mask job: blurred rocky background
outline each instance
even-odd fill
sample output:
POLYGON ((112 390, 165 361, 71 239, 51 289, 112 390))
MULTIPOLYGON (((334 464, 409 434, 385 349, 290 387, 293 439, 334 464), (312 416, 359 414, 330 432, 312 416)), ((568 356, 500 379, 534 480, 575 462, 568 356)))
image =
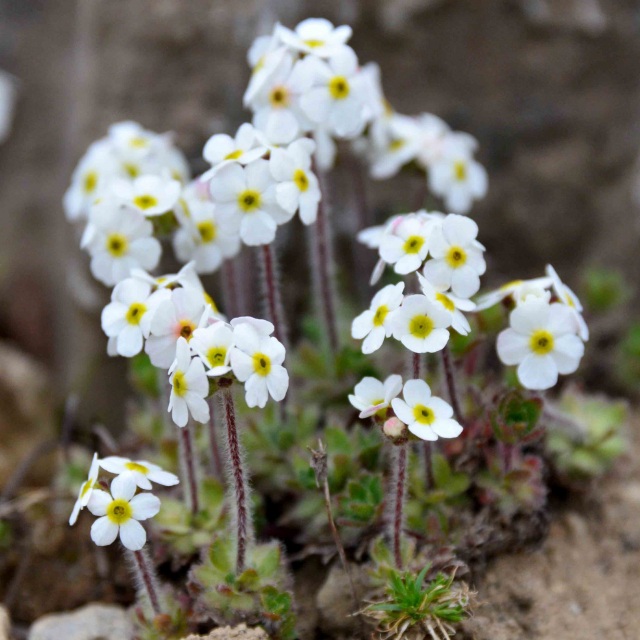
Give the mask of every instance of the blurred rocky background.
MULTIPOLYGON (((13 367, 0 367, 0 386, 7 389, 38 384, 38 391, 60 402, 71 389, 82 395, 81 415, 113 425, 121 418, 125 385, 123 362, 107 360, 97 315, 108 293, 91 280, 75 234, 64 218, 60 202, 73 167, 89 142, 103 135, 111 122, 131 118, 156 131, 173 130, 196 170, 203 169, 200 158, 203 142, 214 132, 233 129, 247 118, 240 101, 249 74, 244 57, 251 40, 278 20, 290 25, 317 14, 354 27, 353 45, 363 62, 378 60, 389 99, 400 113, 432 112, 480 139, 479 159, 490 172, 490 195, 473 210, 490 255, 487 285, 539 273, 551 261, 568 283, 575 286, 589 264, 619 267, 633 283, 640 277, 638 203, 640 199, 640 0, 207 0, 0 0, 0 68, 16 77, 17 101, 11 133, 0 149, 0 336, 28 355, 38 372, 37 381, 14 379, 13 367)), ((415 175, 376 184, 367 181, 368 214, 372 222, 409 206, 419 186, 415 175)), ((350 215, 356 178, 347 173, 336 184, 334 223, 344 238, 356 231, 358 216, 350 215)), ((284 278, 288 304, 299 306, 299 292, 308 291, 289 268, 284 278)), ((354 261, 372 257, 350 252, 341 264, 345 286, 354 261)), ((13 423, 9 417, 0 424, 3 433, 13 423)))

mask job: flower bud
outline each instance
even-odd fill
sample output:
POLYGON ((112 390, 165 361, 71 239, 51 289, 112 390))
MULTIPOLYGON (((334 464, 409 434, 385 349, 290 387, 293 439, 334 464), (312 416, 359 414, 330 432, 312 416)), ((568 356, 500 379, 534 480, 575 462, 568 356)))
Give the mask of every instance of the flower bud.
POLYGON ((404 436, 406 429, 406 425, 395 416, 390 418, 385 421, 383 427, 383 431, 384 435, 391 439, 395 440, 404 436))

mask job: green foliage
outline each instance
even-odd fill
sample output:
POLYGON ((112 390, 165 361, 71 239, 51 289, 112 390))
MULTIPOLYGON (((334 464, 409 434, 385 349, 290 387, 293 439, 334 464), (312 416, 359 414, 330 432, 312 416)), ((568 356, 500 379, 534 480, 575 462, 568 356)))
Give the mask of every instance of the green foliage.
POLYGON ((224 510, 224 488, 219 482, 210 478, 202 480, 200 498, 202 505, 200 512, 194 516, 184 501, 170 498, 163 498, 161 510, 154 520, 154 525, 158 528, 160 539, 172 549, 174 555, 184 558, 188 558, 197 553, 202 548, 208 545, 213 536, 224 529, 226 522, 226 514, 224 510))
POLYGON ((287 578, 282 565, 281 548, 276 542, 251 546, 247 552, 246 568, 237 576, 235 572, 235 546, 230 536, 226 535, 215 538, 201 564, 194 566, 191 571, 189 588, 197 599, 197 606, 202 612, 210 615, 219 623, 234 624, 242 620, 250 624, 261 624, 274 640, 287 640, 295 637, 295 618, 292 605, 292 597, 285 587, 287 578))
POLYGON ((611 268, 597 267, 592 267, 586 273, 582 286, 582 297, 584 305, 590 312, 603 313, 610 311, 627 301, 630 296, 632 289, 620 271, 611 268))
POLYGON ((372 525, 381 514, 383 506, 383 491, 380 476, 363 472, 357 479, 349 480, 343 494, 339 496, 338 501, 337 521, 340 526, 364 527, 372 525))
POLYGON ((621 383, 629 390, 636 393, 640 384, 640 322, 634 322, 628 329, 625 335, 619 344, 617 349, 615 366, 616 376, 621 383))
POLYGON ((454 583, 454 575, 448 576, 441 573, 425 585, 425 579, 429 568, 428 564, 416 575, 409 571, 401 572, 394 569, 389 571, 385 588, 385 599, 368 606, 363 613, 377 622, 379 632, 386 638, 413 640, 421 640, 427 636, 445 640, 455 634, 454 626, 470 615, 471 595, 466 585, 462 583, 454 583))
POLYGON ((172 592, 164 591, 162 602, 163 614, 151 618, 140 605, 133 608, 133 618, 136 629, 136 638, 140 640, 180 640, 188 634, 189 628, 188 611, 184 608, 183 604, 172 592))
POLYGON ((514 390, 506 392, 503 396, 498 399, 495 409, 491 412, 490 419, 493 432, 497 440, 506 444, 513 444, 528 441, 537 436, 535 432, 542 411, 543 403, 539 397, 530 397, 523 392, 514 390))
POLYGON ((129 379, 132 385, 140 394, 150 396, 154 398, 158 398, 160 394, 158 379, 158 369, 152 365, 148 355, 142 351, 141 353, 129 359, 129 379))
POLYGON ((601 475, 613 466, 614 461, 627 449, 627 441, 622 432, 627 420, 627 406, 625 402, 608 400, 602 397, 590 397, 569 389, 563 396, 558 406, 560 413, 556 419, 551 418, 548 427, 546 444, 556 468, 561 474, 572 480, 583 480, 601 475))

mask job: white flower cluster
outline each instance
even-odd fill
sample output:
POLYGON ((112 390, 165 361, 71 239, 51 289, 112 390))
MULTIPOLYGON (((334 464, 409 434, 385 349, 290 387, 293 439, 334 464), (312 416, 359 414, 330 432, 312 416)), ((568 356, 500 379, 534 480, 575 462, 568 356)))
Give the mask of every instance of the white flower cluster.
POLYGON ((510 327, 498 334, 497 351, 502 362, 507 365, 517 365, 518 379, 524 387, 533 390, 547 390, 557 383, 559 374, 566 375, 576 371, 584 353, 585 343, 589 337, 589 331, 582 315, 582 306, 578 298, 562 281, 553 267, 548 264, 546 277, 509 283, 495 291, 480 297, 478 301, 478 309, 485 309, 507 298, 511 298, 515 305, 509 316, 510 327))
MULTIPOLYGON (((455 214, 446 215, 421 211, 392 218, 384 227, 365 230, 360 236, 369 246, 378 248, 383 264, 392 264, 396 272, 405 275, 423 268, 418 277, 422 293, 404 296, 404 282, 385 287, 375 294, 369 309, 357 316, 352 323, 352 338, 363 339, 362 350, 365 354, 373 353, 381 347, 385 338, 392 336, 412 352, 418 354, 439 352, 446 347, 452 329, 465 336, 472 330, 463 312, 475 310, 475 305, 469 298, 479 289, 479 276, 485 272, 484 248, 476 239, 478 227, 471 219, 455 214)), ((372 378, 366 378, 356 386, 355 395, 350 397, 352 405, 359 409, 363 418, 375 414, 384 417, 390 404, 395 415, 416 436, 429 440, 460 435, 462 428, 452 417, 452 408, 440 398, 433 398, 426 381, 410 380, 404 384, 404 400, 395 399, 402 387, 400 376, 392 376, 383 384, 372 378)))
POLYGON ((160 509, 160 501, 154 494, 142 492, 136 494, 137 489, 152 490, 152 483, 167 486, 173 486, 179 483, 178 477, 145 460, 132 460, 114 455, 100 460, 95 453, 87 479, 81 486, 69 520, 69 525, 74 525, 81 510, 86 507, 97 519, 91 527, 91 537, 97 546, 111 545, 119 535, 122 544, 128 549, 134 551, 142 549, 146 542, 146 532, 140 522, 156 516, 160 509), (111 481, 110 492, 97 488, 100 468, 117 476, 111 481))
POLYGON ((188 263, 179 273, 155 278, 140 270, 134 270, 132 276, 120 282, 113 290, 112 299, 102 312, 102 329, 109 338, 108 351, 111 355, 134 356, 144 349, 154 366, 168 370, 171 387, 169 410, 175 423, 184 428, 190 415, 199 423, 209 420, 209 407, 205 399, 210 395, 209 378, 231 373, 245 385, 245 395, 248 406, 264 408, 270 395, 275 401, 282 401, 288 389, 288 373, 282 365, 285 357, 285 348, 272 334, 275 327, 269 322, 249 317, 235 318, 228 324, 202 286, 193 263, 188 263))

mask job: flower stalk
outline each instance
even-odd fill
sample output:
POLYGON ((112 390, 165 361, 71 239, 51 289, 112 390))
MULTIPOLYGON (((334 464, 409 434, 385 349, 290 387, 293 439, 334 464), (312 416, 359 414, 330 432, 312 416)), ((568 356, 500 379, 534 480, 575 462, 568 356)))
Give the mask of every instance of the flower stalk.
POLYGON ((226 428, 227 443, 229 484, 233 487, 235 511, 234 515, 237 541, 236 564, 236 575, 244 571, 247 547, 253 536, 251 518, 249 512, 249 496, 248 475, 244 465, 244 456, 237 429, 235 406, 230 380, 229 385, 222 387, 221 392, 222 402, 226 428))
POLYGON ((186 488, 186 500, 191 512, 195 515, 199 512, 199 503, 198 484, 197 463, 195 457, 193 438, 193 423, 191 419, 185 427, 179 429, 180 435, 180 450, 184 477, 186 488))
POLYGON ((262 277, 263 293, 266 304, 266 313, 267 317, 273 324, 275 328, 274 335, 288 350, 288 342, 287 329, 284 315, 281 292, 279 284, 279 278, 276 253, 272 242, 259 247, 259 254, 262 277))
POLYGON ((215 402, 213 397, 208 400, 209 404, 210 418, 208 424, 211 470, 216 478, 221 478, 222 474, 223 466, 218 444, 218 440, 216 430, 215 407, 215 402))
POLYGON ((238 284, 237 264, 240 256, 234 258, 225 260, 222 266, 222 279, 223 297, 225 305, 225 310, 231 318, 241 315, 241 290, 238 284))
POLYGON ((407 460, 408 454, 408 444, 405 442, 393 448, 393 456, 392 460, 393 468, 393 473, 391 486, 392 492, 391 535, 393 555, 396 566, 400 569, 402 568, 402 537, 404 526, 404 505, 406 490, 407 460))
POLYGON ((446 383, 452 408, 453 408, 455 419, 462 425, 464 425, 464 421, 455 380, 455 375, 451 353, 447 344, 442 351, 442 359, 445 375, 446 383))
POLYGON ((138 587, 140 591, 145 593, 151 607, 154 617, 159 616, 162 612, 161 602, 158 590, 158 581, 155 572, 148 554, 144 548, 137 551, 128 551, 137 577, 138 587))

